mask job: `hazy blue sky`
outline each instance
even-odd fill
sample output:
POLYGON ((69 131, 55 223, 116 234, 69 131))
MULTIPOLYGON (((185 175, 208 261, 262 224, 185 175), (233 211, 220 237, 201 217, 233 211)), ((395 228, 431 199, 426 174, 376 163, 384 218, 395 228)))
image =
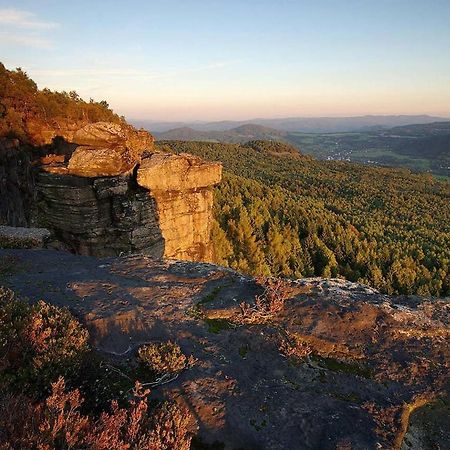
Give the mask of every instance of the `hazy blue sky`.
POLYGON ((107 99, 117 112, 131 118, 162 120, 197 119, 233 119, 264 117, 423 113, 450 116, 450 0, 336 0, 332 1, 248 0, 196 1, 192 0, 128 1, 62 0, 0 1, 0 59, 8 68, 23 67, 40 86, 61 90, 77 90, 84 98, 107 99))

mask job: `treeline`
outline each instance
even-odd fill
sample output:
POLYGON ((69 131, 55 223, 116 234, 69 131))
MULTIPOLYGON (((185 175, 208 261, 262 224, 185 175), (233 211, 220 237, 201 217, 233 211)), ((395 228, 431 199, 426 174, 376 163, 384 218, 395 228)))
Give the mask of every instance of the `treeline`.
POLYGON ((92 99, 88 102, 84 101, 75 91, 67 92, 58 92, 45 89, 39 90, 35 82, 20 68, 13 70, 8 70, 0 62, 0 137, 9 135, 26 138, 27 123, 34 120, 54 126, 68 122, 85 122, 108 121, 118 122, 123 119, 113 113, 106 101, 97 102, 92 99))
POLYGON ((223 182, 215 190, 215 219, 213 238, 217 262, 247 273, 294 277, 316 276, 329 277, 342 276, 349 280, 367 283, 386 293, 443 296, 450 294, 450 183, 437 181, 428 174, 415 175, 406 170, 375 168, 341 162, 318 161, 293 152, 288 145, 283 152, 278 143, 275 151, 272 143, 253 142, 243 145, 184 142, 159 143, 165 150, 197 154, 207 159, 222 161, 226 170, 223 182))

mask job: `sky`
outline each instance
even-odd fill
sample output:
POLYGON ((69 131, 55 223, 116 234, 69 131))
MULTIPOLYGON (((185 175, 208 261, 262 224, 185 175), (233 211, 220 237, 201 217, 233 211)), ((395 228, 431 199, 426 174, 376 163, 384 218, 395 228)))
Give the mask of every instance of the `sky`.
POLYGON ((84 99, 107 100, 116 112, 129 118, 162 121, 179 121, 324 116, 349 116, 369 114, 427 114, 450 117, 450 0, 202 0, 102 0, 54 0, 10 1, 0 0, 0 61, 8 68, 22 67, 39 85, 55 90, 76 90, 84 99))

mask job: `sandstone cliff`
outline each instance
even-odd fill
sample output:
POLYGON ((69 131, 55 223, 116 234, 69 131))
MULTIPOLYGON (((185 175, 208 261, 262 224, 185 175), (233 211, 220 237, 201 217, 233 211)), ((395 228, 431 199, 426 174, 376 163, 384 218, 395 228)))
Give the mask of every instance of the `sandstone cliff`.
POLYGON ((153 138, 148 132, 136 129, 124 123, 98 122, 89 123, 78 129, 46 131, 44 126, 39 136, 33 135, 32 142, 46 144, 40 147, 25 147, 16 140, 11 152, 11 142, 2 144, 2 158, 10 169, 3 171, 0 187, 5 198, 0 203, 1 223, 14 226, 35 225, 47 227, 53 234, 53 246, 88 255, 107 256, 138 252, 160 257, 205 261, 212 260, 210 240, 213 198, 211 187, 221 179, 221 165, 208 163, 189 155, 172 155, 155 152, 153 138), (29 155, 26 164, 22 164, 18 154, 29 155), (34 158, 34 169, 30 161, 34 158))

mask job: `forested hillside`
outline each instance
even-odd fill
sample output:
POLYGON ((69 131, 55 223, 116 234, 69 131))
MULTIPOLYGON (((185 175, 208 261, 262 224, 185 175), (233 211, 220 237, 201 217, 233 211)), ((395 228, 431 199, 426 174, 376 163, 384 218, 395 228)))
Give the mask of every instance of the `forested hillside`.
POLYGON ((448 295, 450 288, 449 264, 450 260, 450 183, 437 181, 429 174, 412 174, 406 170, 376 168, 336 161, 319 161, 299 154, 291 147, 280 143, 254 141, 243 145, 173 141, 158 144, 167 151, 186 152, 199 155, 207 159, 222 161, 226 170, 223 182, 216 188, 214 240, 217 262, 247 273, 293 277, 314 276, 332 277, 339 276, 369 284, 387 293, 431 295, 437 296, 448 295))

